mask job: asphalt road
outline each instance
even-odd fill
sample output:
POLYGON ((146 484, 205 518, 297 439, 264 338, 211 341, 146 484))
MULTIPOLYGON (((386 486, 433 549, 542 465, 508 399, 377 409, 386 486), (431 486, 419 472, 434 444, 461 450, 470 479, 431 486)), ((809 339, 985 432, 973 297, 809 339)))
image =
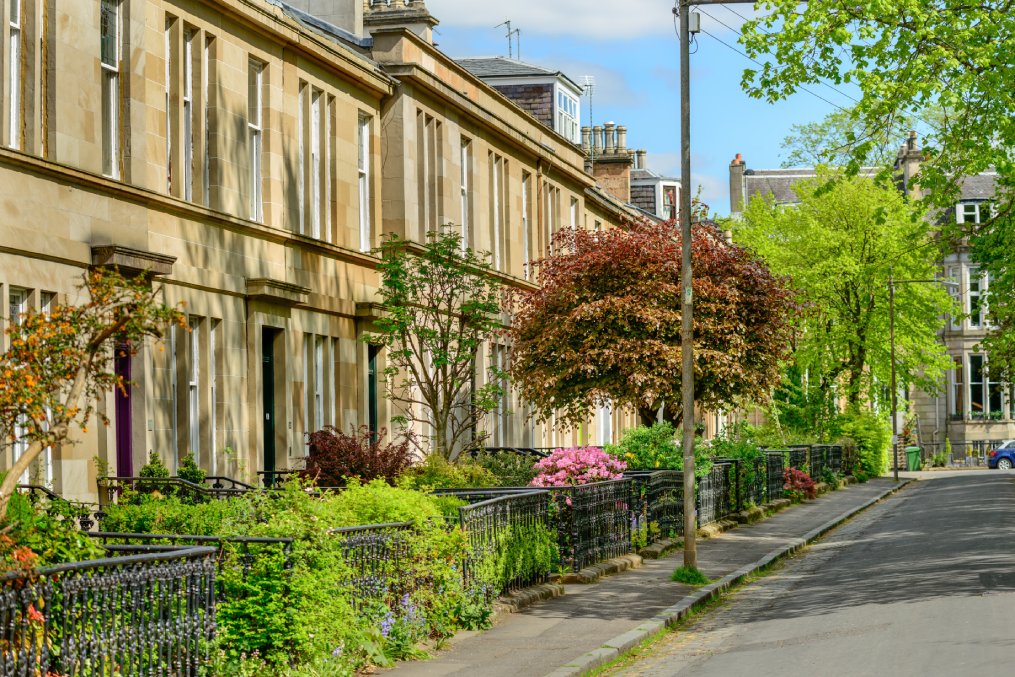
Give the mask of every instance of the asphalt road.
POLYGON ((639 662, 609 674, 635 676, 753 677, 802 675, 815 676, 1015 676, 1015 474, 996 471, 975 471, 921 480, 841 527, 772 574, 738 591, 725 603, 660 641, 639 662))

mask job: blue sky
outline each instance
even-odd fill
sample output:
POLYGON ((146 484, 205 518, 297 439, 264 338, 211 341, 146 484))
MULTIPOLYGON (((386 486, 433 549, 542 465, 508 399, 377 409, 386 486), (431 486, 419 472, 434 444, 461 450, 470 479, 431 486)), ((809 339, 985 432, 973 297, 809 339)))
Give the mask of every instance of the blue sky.
MULTIPOLYGON (((427 0, 427 6, 440 23, 434 38, 444 52, 453 57, 507 55, 506 28, 494 26, 508 19, 521 31, 521 60, 563 71, 580 84, 584 75, 596 76, 592 105, 595 124, 611 120, 628 128, 628 147, 648 149, 649 168, 671 176, 679 176, 679 47, 672 14, 673 0, 626 0, 622 2, 592 2, 588 0, 513 0, 509 3, 489 0, 427 0)), ((700 185, 705 201, 719 214, 729 213, 728 165, 737 152, 742 153, 749 168, 779 167, 785 155, 780 146, 793 124, 820 121, 834 106, 804 91, 774 105, 751 99, 740 88, 743 69, 753 64, 717 41, 716 37, 739 49, 735 31, 744 21, 724 6, 703 7, 702 26, 710 35, 697 35, 697 52, 691 55, 692 89, 692 189, 700 185)), ((845 96, 826 87, 815 87, 813 92, 844 108, 852 102, 845 96)), ((731 5, 741 15, 750 16, 751 5, 731 5)), ((583 125, 588 121, 588 98, 582 98, 583 125)))

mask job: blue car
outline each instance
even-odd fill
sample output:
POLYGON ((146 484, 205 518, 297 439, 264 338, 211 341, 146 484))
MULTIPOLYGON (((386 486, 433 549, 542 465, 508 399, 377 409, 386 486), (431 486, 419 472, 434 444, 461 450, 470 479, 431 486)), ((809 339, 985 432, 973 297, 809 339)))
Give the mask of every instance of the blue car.
POLYGON ((1015 440, 1009 440, 1004 442, 998 447, 990 452, 988 456, 988 467, 992 469, 1011 470, 1015 465, 1015 440))

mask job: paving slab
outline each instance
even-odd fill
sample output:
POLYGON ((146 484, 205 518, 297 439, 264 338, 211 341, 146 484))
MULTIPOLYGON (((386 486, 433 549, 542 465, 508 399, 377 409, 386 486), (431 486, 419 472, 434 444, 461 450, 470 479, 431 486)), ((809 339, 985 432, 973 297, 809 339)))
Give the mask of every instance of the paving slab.
MULTIPOLYGON (((671 571, 682 563, 681 550, 659 560, 646 560, 643 565, 589 585, 567 584, 564 596, 533 605, 517 613, 502 614, 493 628, 481 633, 469 634, 430 660, 402 663, 391 670, 398 677, 462 676, 505 677, 540 677, 550 674, 582 674, 595 662, 605 662, 617 654, 617 644, 629 644, 637 629, 656 628, 677 606, 688 606, 708 591, 670 581, 671 571)), ((718 579, 748 572, 756 563, 781 548, 800 546, 801 540, 813 538, 829 526, 891 491, 896 485, 889 479, 876 479, 864 484, 850 486, 781 512, 761 522, 740 527, 714 538, 698 541, 698 566, 709 578, 718 579)))

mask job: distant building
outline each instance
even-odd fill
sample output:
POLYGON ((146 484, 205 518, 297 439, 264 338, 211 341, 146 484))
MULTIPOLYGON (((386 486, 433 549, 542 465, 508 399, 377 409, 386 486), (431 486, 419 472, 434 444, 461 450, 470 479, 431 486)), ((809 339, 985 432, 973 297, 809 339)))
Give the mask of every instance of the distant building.
MULTIPOLYGON (((941 259, 941 278, 958 283, 955 293, 963 315, 949 318, 939 335, 954 363, 954 368, 948 371, 938 393, 930 394, 914 389, 907 397, 917 417, 917 433, 920 443, 926 446, 940 445, 947 438, 956 452, 976 446, 1015 438, 1015 386, 990 378, 988 355, 976 348, 990 330, 985 315, 989 280, 970 259, 967 246, 964 242, 941 259)), ((768 169, 749 169, 738 153, 730 165, 730 208, 733 215, 739 214, 745 201, 768 194, 779 204, 790 205, 798 202, 792 186, 798 181, 816 176, 814 168, 768 169)), ((980 223, 989 217, 995 189, 996 173, 986 172, 966 179, 962 182, 960 197, 953 209, 937 213, 938 223, 980 223)), ((911 185, 924 158, 914 132, 899 149, 895 162, 900 188, 911 185)), ((879 170, 865 167, 862 172, 872 176, 879 170)))
POLYGON ((631 173, 631 202, 640 209, 665 220, 678 220, 680 193, 680 183, 679 179, 663 176, 649 169, 646 165, 646 150, 636 150, 634 157, 634 166, 631 173))

